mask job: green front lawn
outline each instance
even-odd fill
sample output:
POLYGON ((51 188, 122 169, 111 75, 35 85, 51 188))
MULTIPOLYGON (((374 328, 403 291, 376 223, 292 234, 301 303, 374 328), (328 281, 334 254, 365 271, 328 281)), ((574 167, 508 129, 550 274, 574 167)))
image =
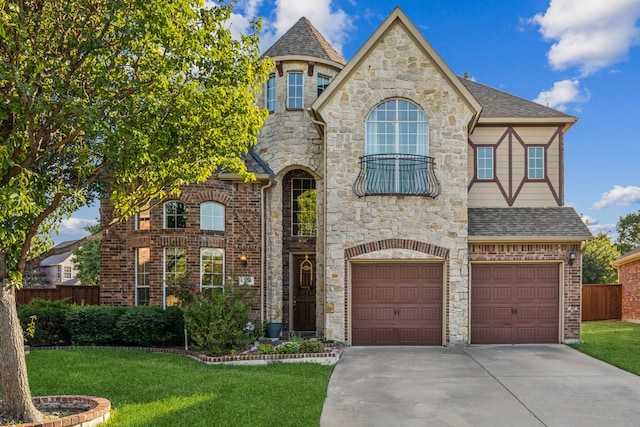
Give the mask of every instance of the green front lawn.
POLYGON ((109 399, 112 405, 110 426, 309 426, 318 425, 332 367, 313 364, 276 364, 258 367, 240 366, 209 366, 181 356, 116 349, 36 350, 27 356, 28 369, 33 396, 46 395, 73 394, 97 396, 109 399))
POLYGON ((630 323, 615 321, 595 321, 582 323, 582 340, 585 342, 572 346, 578 350, 610 364, 640 376, 640 324, 630 323))

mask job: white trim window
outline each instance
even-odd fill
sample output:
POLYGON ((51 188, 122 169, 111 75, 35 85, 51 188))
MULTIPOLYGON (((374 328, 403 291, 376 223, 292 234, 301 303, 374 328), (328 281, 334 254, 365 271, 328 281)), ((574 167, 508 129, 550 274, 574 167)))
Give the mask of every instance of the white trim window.
POLYGON ((528 161, 527 163, 528 167, 528 179, 544 179, 544 147, 528 147, 527 155, 528 161))
POLYGON ((201 269, 201 284, 200 282, 201 289, 224 289, 224 250, 219 248, 201 248, 201 263, 200 261, 201 269))
POLYGON ((164 204, 164 229, 186 229, 186 208, 184 203, 179 201, 169 201, 164 204))
POLYGON ((200 228, 203 230, 213 230, 224 231, 225 227, 225 206, 219 203, 213 202, 205 202, 200 205, 200 228))
POLYGON ((477 147, 477 178, 481 180, 492 180, 494 177, 494 151, 493 147, 477 147))
POLYGON ((135 248, 135 305, 149 305, 150 303, 149 266, 150 258, 150 247, 141 247, 139 248, 135 248))
POLYGON ((303 72, 289 72, 288 77, 287 108, 290 109, 303 109, 303 72))
POLYGON ((269 112, 274 112, 276 107, 276 79, 275 75, 271 75, 268 79, 266 85, 266 107, 269 112))
POLYGON ((178 304, 178 298, 174 295, 169 295, 166 289, 170 286, 185 286, 186 274, 186 249, 181 247, 168 247, 164 249, 164 266, 163 270, 164 282, 164 299, 165 307, 178 304))

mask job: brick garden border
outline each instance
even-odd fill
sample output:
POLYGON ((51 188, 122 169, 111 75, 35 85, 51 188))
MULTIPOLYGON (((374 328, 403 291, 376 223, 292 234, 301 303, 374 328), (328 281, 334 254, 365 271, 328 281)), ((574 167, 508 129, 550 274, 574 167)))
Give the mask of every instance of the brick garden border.
MULTIPOLYGON (((82 412, 55 419, 12 425, 15 427, 90 427, 99 425, 107 421, 110 417, 111 404, 109 400, 99 397, 68 395, 62 395, 58 396, 47 396, 33 397, 33 402, 39 410, 46 410, 48 407, 57 409, 62 408, 76 409, 79 408, 86 409, 82 412)), ((3 404, 0 399, 0 406, 3 404)))

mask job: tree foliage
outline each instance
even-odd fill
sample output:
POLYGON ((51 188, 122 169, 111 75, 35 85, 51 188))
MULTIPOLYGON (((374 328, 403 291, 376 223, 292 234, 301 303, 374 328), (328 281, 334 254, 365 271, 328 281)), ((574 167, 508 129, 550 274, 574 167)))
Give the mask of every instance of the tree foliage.
POLYGON ((611 264, 615 260, 621 256, 615 244, 611 242, 610 238, 607 234, 600 232, 594 239, 588 242, 582 256, 582 283, 591 284, 602 284, 617 283, 618 278, 617 271, 611 264))
MULTIPOLYGON (((77 271, 77 277, 80 281, 82 285, 100 285, 100 239, 95 239, 78 248, 74 249, 72 252, 74 256, 73 261, 77 271)), ((99 232, 100 227, 98 224, 84 228, 91 233, 99 232)))
POLYGON ((617 245, 622 255, 632 250, 640 245, 640 210, 635 213, 630 213, 620 218, 616 226, 616 230, 618 235, 617 245))
MULTIPOLYGON (((21 330, 15 326, 15 292, 28 263, 36 263, 40 257, 56 254, 47 237, 65 216, 103 196, 111 197, 114 208, 111 224, 130 217, 147 201, 176 192, 179 185, 204 181, 220 168, 251 178, 240 158, 254 142, 267 114, 254 101, 272 66, 268 61, 259 62, 258 39, 259 22, 252 33, 234 41, 228 23, 232 8, 225 0, 205 9, 203 0, 7 0, 0 0, 0 275, 0 369, 5 409, 26 421, 39 415, 18 405, 29 397, 25 390, 26 372, 23 361, 21 330)), ((76 243, 77 247, 99 237, 99 233, 76 243)))

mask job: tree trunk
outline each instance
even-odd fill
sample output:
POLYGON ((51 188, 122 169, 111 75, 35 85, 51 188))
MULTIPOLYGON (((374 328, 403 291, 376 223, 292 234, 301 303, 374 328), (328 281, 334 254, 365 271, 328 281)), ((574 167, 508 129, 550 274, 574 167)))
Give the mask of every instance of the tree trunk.
POLYGON ((23 331, 18 318, 16 305, 15 288, 5 276, 1 279, 0 300, 0 377, 3 398, 0 410, 11 419, 27 422, 40 421, 44 418, 33 404, 28 381, 26 361, 25 359, 23 331))

